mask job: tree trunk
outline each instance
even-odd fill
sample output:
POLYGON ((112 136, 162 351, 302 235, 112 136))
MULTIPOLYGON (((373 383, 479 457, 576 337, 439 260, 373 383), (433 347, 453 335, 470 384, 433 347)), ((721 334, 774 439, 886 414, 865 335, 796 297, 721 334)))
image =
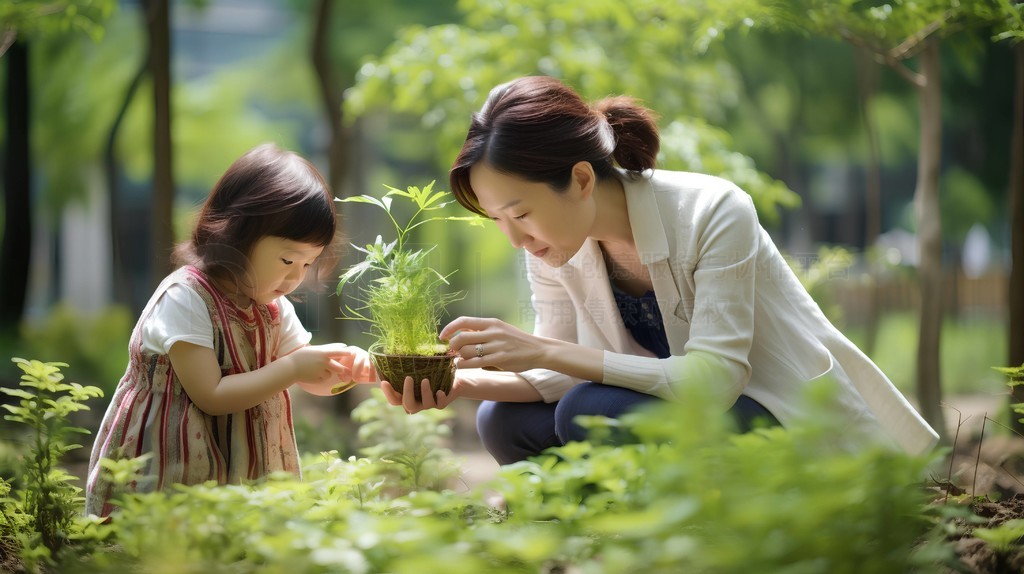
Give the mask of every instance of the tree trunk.
POLYGON ((150 70, 153 80, 154 113, 153 140, 154 165, 151 222, 151 251, 152 267, 151 282, 155 287, 172 269, 170 258, 174 240, 173 236, 172 213, 174 196, 172 131, 171 124, 171 58, 169 8, 167 0, 151 0, 148 4, 150 51, 150 70))
POLYGON ((870 271, 871 283, 868 289, 868 305, 865 329, 866 336, 863 351, 869 356, 873 354, 877 339, 880 319, 879 283, 880 279, 880 254, 875 251, 874 246, 881 232, 881 204, 880 159, 878 138, 870 108, 871 100, 877 87, 877 68, 870 55, 865 48, 856 48, 856 65, 858 80, 858 98, 868 146, 868 161, 865 172, 865 224, 866 228, 864 240, 865 260, 870 271))
POLYGON ((6 97, 4 105, 6 136, 5 155, 3 167, 4 199, 4 222, 2 243, 0 243, 0 323, 0 337, 16 336, 25 307, 32 241, 30 114, 30 85, 28 48, 24 42, 15 40, 4 56, 6 63, 6 97))
POLYGON ((940 340, 943 307, 942 294, 942 241, 939 205, 939 183, 942 125, 939 45, 937 39, 927 39, 920 54, 920 75, 925 81, 918 88, 920 111, 920 140, 917 183, 915 191, 915 206, 917 213, 919 256, 918 280, 921 298, 919 341, 917 353, 917 379, 918 397, 923 417, 944 437, 946 432, 941 409, 940 340))
POLYGON ((312 60, 325 113, 327 117, 331 135, 328 147, 328 162, 329 172, 327 178, 329 185, 336 195, 340 195, 340 188, 346 172, 348 148, 348 135, 344 127, 342 107, 344 99, 342 90, 337 86, 330 57, 329 34, 331 15, 335 0, 319 0, 316 6, 311 53, 312 60))
MULTIPOLYGON (((331 60, 329 39, 332 10, 335 4, 334 0, 317 0, 313 14, 313 30, 310 53, 323 108, 330 128, 330 138, 327 151, 328 161, 328 172, 326 177, 333 193, 338 197, 343 196, 342 188, 348 168, 349 141, 352 131, 345 128, 342 106, 344 101, 343 89, 338 86, 331 60)), ((319 335, 327 341, 351 340, 344 333, 343 322, 338 320, 337 306, 329 302, 315 307, 316 319, 319 325, 319 335)), ((348 414, 355 405, 353 395, 347 394, 334 401, 334 411, 340 414, 348 414)), ((329 294, 326 301, 341 302, 329 294)), ((331 275, 337 277, 337 272, 331 275)))
MULTIPOLYGON (((1009 366, 1024 365, 1024 235, 1024 42, 1019 42, 1014 46, 1016 72, 1012 134, 1011 138, 1009 191, 1011 240, 1011 266, 1009 282, 1009 366)), ((1011 403, 1024 403, 1024 386, 1016 386, 1013 391, 1011 403)), ((1018 421, 1019 416, 1013 416, 1013 427, 1019 432, 1024 432, 1024 425, 1018 421)))
POLYGON ((104 162, 108 185, 111 252, 111 276, 115 303, 131 305, 134 315, 142 310, 135 308, 124 272, 124 263, 121 252, 121 240, 120 236, 121 224, 119 212, 120 202, 120 172, 115 147, 120 128, 128 109, 150 66, 150 51, 147 47, 147 51, 142 59, 140 66, 129 85, 109 131, 104 156, 104 162))

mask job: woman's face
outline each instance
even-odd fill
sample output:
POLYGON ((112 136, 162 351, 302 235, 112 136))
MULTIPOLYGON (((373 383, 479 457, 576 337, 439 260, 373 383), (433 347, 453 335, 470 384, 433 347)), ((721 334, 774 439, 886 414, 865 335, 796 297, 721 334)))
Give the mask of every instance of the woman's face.
POLYGON ((481 207, 508 238, 513 247, 525 249, 552 267, 561 267, 577 253, 587 238, 594 220, 593 187, 592 172, 589 186, 585 175, 580 179, 575 172, 568 190, 563 193, 556 192, 545 183, 533 182, 498 171, 486 163, 478 163, 469 170, 470 184, 481 207))

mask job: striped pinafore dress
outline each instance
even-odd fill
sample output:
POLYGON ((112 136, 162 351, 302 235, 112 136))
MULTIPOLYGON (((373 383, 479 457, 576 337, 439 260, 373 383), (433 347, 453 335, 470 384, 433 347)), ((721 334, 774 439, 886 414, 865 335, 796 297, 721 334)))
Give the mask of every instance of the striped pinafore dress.
POLYGON ((140 492, 168 489, 174 484, 196 484, 211 480, 221 484, 235 484, 259 478, 275 471, 300 473, 288 390, 283 391, 264 402, 243 412, 217 416, 208 415, 193 404, 181 385, 167 355, 148 352, 142 346, 142 328, 160 297, 172 284, 183 283, 197 292, 205 303, 213 324, 213 349, 220 363, 222 376, 253 371, 276 360, 281 328, 280 310, 276 302, 265 305, 254 303, 243 309, 221 294, 207 276, 193 266, 185 266, 175 271, 162 282, 142 313, 131 337, 129 365, 117 387, 97 433, 91 456, 86 487, 86 513, 107 516, 115 509, 110 499, 115 494, 100 465, 101 458, 123 459, 151 454, 140 475, 128 488, 140 492))

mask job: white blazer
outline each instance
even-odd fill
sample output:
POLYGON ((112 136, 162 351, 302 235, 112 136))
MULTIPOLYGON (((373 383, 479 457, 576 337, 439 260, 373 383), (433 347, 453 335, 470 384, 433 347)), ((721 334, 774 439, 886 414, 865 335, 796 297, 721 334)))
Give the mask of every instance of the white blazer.
MULTIPOLYGON (((784 426, 800 414, 808 381, 827 378, 835 383, 834 411, 850 434, 865 434, 895 443, 910 453, 923 453, 937 444, 938 436, 874 363, 833 326, 800 283, 768 235, 759 224, 751 198, 731 182, 708 175, 652 170, 637 178, 621 173, 632 232, 642 262, 649 269, 672 355, 660 360, 634 341, 620 317, 598 242, 588 239, 577 254, 560 268, 551 268, 526 252, 526 264, 536 316, 534 334, 605 350, 603 383, 632 389, 675 401, 689 384, 702 384, 729 406, 743 393, 765 406, 784 426)), ((522 373, 548 402, 556 401, 581 380, 552 371, 537 369, 522 373)))

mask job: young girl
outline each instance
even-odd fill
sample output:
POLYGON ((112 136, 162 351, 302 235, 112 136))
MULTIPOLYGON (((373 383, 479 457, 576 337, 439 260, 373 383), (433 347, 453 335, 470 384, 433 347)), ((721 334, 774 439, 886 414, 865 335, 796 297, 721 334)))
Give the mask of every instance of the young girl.
POLYGON ((308 161, 270 144, 248 151, 229 168, 211 192, 200 213, 190 240, 177 248, 174 259, 182 266, 161 282, 142 313, 131 337, 129 365, 113 396, 94 442, 87 479, 86 512, 102 516, 110 515, 112 490, 99 463, 104 458, 130 458, 151 453, 141 478, 131 485, 138 491, 161 490, 176 483, 195 484, 210 480, 223 484, 256 479, 276 470, 300 474, 288 388, 296 382, 311 393, 327 396, 338 382, 375 382, 365 351, 340 344, 308 346, 312 335, 303 328, 287 295, 297 288, 313 264, 329 272, 336 226, 333 198, 324 179, 308 161))
POLYGON ((440 334, 463 357, 451 392, 416 403, 411 392, 400 394, 384 388, 390 402, 411 411, 445 406, 459 396, 483 400, 476 417, 483 445, 503 464, 526 458, 550 447, 585 438, 584 430, 572 421, 578 414, 617 417, 631 408, 656 400, 685 401, 689 385, 703 384, 736 418, 741 430, 757 419, 786 425, 799 418, 804 390, 815 380, 828 381, 834 391, 835 416, 845 430, 837 442, 878 439, 917 454, 929 450, 939 438, 879 369, 824 317, 759 223, 750 197, 731 182, 707 175, 654 169, 660 142, 652 112, 626 97, 612 97, 591 106, 553 77, 525 77, 494 88, 472 121, 463 147, 450 172, 450 187, 464 208, 492 219, 514 248, 524 250, 536 319, 532 335, 496 319, 464 317, 451 322, 440 334), (478 367, 500 367, 506 372, 491 372, 478 367))

